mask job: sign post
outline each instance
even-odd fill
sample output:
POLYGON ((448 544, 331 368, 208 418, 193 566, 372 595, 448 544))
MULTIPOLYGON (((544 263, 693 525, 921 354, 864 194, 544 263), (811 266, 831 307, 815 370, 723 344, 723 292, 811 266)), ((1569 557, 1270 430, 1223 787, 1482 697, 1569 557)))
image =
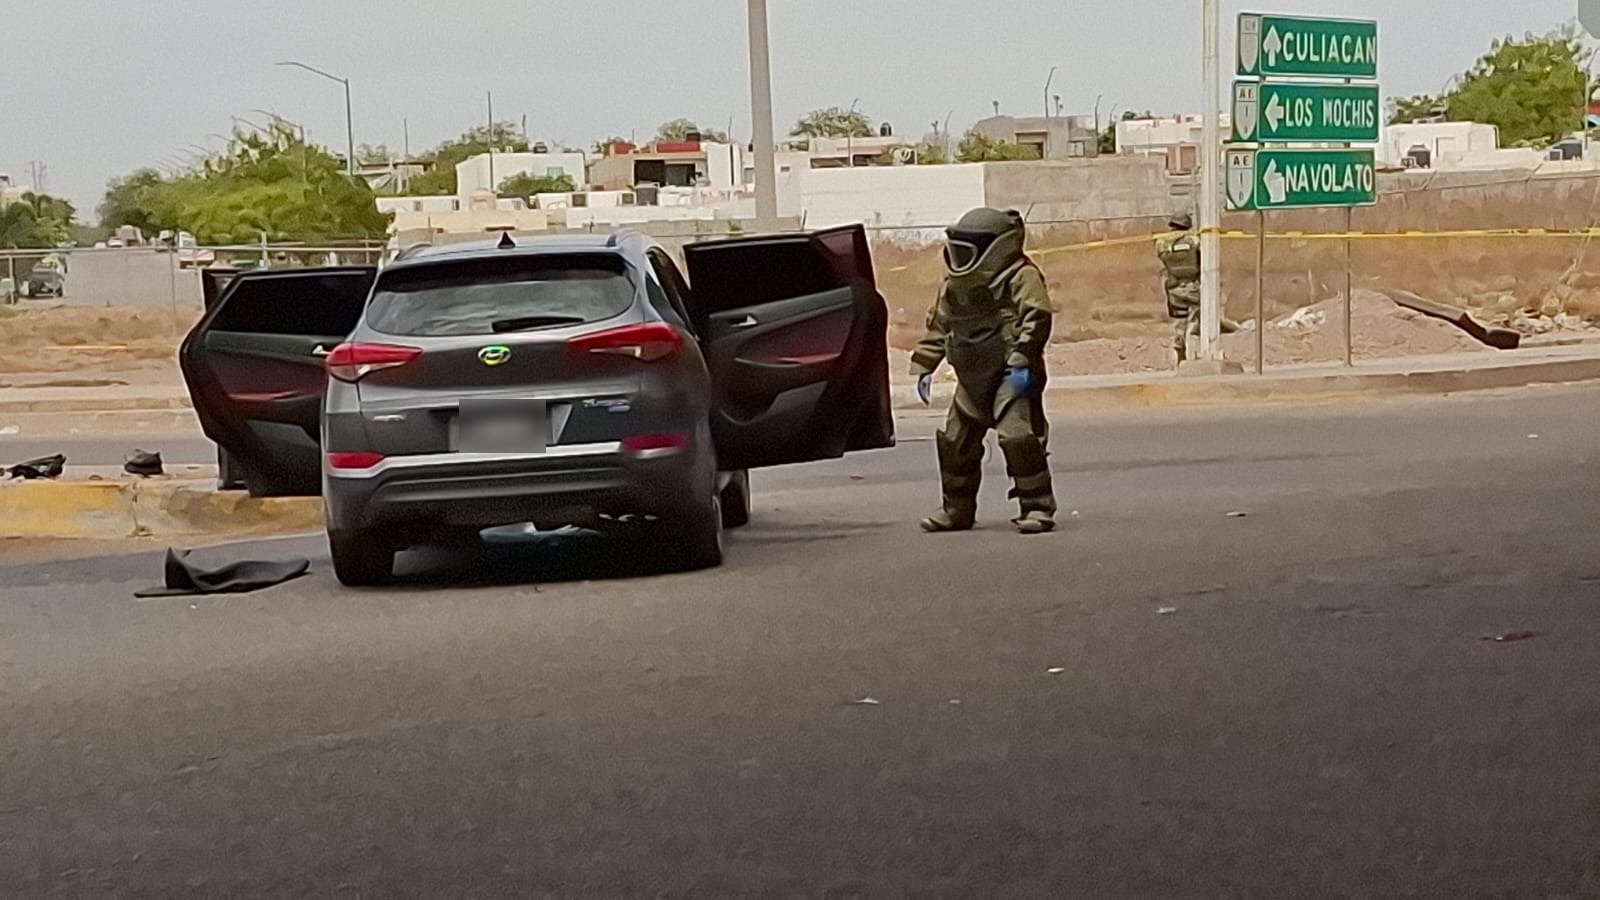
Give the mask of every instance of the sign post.
MULTIPOLYGON (((1264 290, 1265 214, 1271 210, 1323 207, 1343 208, 1345 215, 1345 363, 1353 366, 1352 251, 1353 208, 1377 203, 1375 151, 1350 145, 1378 141, 1381 127, 1381 98, 1377 78, 1377 25, 1375 21, 1243 13, 1237 21, 1237 76, 1233 93, 1232 144, 1226 149, 1226 192, 1229 208, 1257 212, 1257 373, 1263 372, 1265 313, 1264 290)), ((1579 0, 1591 6, 1600 27, 1600 0, 1579 0)))

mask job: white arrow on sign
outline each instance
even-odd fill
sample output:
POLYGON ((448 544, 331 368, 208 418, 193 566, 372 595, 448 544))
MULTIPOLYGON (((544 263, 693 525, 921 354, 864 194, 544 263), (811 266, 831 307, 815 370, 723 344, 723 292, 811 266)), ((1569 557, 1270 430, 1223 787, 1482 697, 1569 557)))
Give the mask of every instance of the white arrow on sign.
POLYGON ((1263 184, 1267 190, 1269 199, 1272 204, 1284 204, 1287 200, 1287 186, 1286 179, 1277 167, 1276 160, 1272 160, 1263 175, 1263 184))
POLYGON ((1265 114, 1269 125, 1272 131, 1277 132, 1287 112, 1278 94, 1273 93, 1265 110, 1265 114))
POLYGON ((1270 29, 1262 47, 1267 56, 1269 65, 1276 67, 1279 55, 1284 47, 1282 39, 1275 26, 1270 29))

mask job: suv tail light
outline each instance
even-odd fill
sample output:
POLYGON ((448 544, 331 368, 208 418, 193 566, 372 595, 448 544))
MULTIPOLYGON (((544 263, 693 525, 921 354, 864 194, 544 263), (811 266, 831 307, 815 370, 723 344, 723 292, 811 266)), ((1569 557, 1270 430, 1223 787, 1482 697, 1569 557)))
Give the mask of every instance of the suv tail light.
POLYGON ((637 459, 649 459, 675 455, 689 448, 692 439, 688 433, 660 433, 656 434, 639 434, 626 437, 621 442, 624 453, 637 459))
POLYGON ((569 342, 569 346, 573 351, 626 356, 648 362, 666 358, 678 352, 682 348, 683 338, 677 330, 663 323, 646 323, 615 328, 573 338, 569 342))
POLYGON ((356 451, 352 452, 328 452, 326 457, 329 468, 347 470, 357 470, 370 469, 382 462, 384 458, 382 454, 366 451, 356 451))
POLYGON ((387 344, 343 343, 334 348, 325 359, 325 369, 328 375, 338 380, 353 383, 376 371, 404 365, 413 361, 423 352, 420 348, 387 344))

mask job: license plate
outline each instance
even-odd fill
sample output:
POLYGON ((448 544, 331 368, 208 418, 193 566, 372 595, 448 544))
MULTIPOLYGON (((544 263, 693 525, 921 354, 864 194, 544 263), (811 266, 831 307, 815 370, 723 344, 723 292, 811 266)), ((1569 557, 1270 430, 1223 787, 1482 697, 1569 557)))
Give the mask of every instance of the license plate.
POLYGON ((546 404, 536 401, 463 401, 451 436, 453 449, 470 453, 541 453, 546 450, 549 438, 549 420, 546 404))

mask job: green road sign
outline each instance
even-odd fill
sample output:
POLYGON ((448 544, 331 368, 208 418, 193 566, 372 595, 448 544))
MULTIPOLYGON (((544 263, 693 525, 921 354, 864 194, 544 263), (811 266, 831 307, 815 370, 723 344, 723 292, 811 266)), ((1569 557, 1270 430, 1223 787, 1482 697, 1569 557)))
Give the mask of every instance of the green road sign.
POLYGON ((1375 154, 1372 149, 1278 149, 1244 150, 1229 148, 1225 152, 1228 205, 1235 210, 1266 210, 1314 207, 1343 207, 1375 204, 1377 200, 1375 154))
POLYGON ((1377 23, 1373 21, 1293 17, 1245 13, 1238 18, 1238 76, 1301 76, 1358 79, 1377 78, 1377 23))
POLYGON ((1235 82, 1232 120, 1233 140, 1237 142, 1374 142, 1380 137, 1380 93, 1378 85, 1338 85, 1328 84, 1235 82))

